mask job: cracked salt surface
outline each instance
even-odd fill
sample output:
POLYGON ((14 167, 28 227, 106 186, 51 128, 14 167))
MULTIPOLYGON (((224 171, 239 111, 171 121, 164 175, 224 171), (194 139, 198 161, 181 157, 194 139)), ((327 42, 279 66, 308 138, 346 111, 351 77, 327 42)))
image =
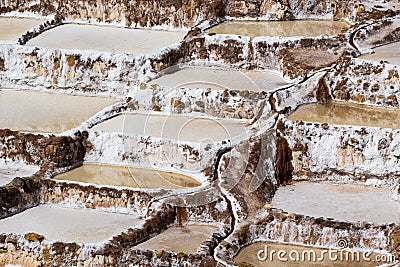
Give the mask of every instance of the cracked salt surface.
POLYGON ((209 238, 210 238, 213 233, 218 231, 218 228, 214 226, 198 225, 185 225, 183 226, 173 226, 169 228, 160 234, 149 240, 136 246, 135 249, 148 250, 162 250, 189 253, 196 253, 202 242, 209 238))
POLYGON ((394 43, 378 47, 373 49, 374 53, 372 54, 366 54, 360 57, 360 59, 367 60, 369 60, 377 62, 386 61, 391 64, 396 65, 400 65, 400 42, 396 42, 394 43))
POLYGON ((2 129, 8 129, 21 131, 34 132, 60 133, 71 129, 80 125, 105 107, 115 104, 118 101, 112 98, 79 96, 45 93, 45 92, 2 89, 0 92, 0 124, 2 129))
POLYGON ((44 235, 48 240, 69 242, 92 243, 102 242, 130 228, 133 228, 143 222, 137 215, 130 215, 111 213, 92 210, 83 210, 51 206, 38 206, 27 210, 16 215, 0 220, 0 233, 15 233, 23 235, 27 233, 33 232, 44 235))
POLYGON ((44 20, 28 18, 22 18, 4 17, 0 17, 0 40, 11 40, 16 39, 20 37, 28 31, 44 23, 46 21, 44 20))
POLYGON ((163 87, 174 88, 178 88, 182 87, 187 88, 200 88, 216 90, 226 90, 224 89, 235 90, 262 91, 272 91, 279 87, 280 87, 290 84, 279 75, 272 72, 250 71, 228 70, 203 67, 184 67, 172 71, 148 83, 151 85, 157 84, 163 87))
MULTIPOLYGON (((376 262, 371 262, 363 260, 362 255, 364 254, 360 253, 360 261, 351 262, 346 260, 346 254, 344 254, 343 260, 340 260, 340 254, 338 254, 338 260, 333 261, 329 259, 328 253, 326 253, 323 261, 318 261, 314 262, 305 260, 305 261, 291 261, 288 254, 292 251, 297 251, 301 258, 302 252, 311 250, 315 252, 318 260, 320 259, 323 252, 323 250, 317 248, 282 244, 267 242, 257 242, 243 248, 235 258, 235 263, 240 263, 244 262, 253 264, 251 266, 260 267, 268 266, 276 267, 299 266, 316 266, 349 267, 369 267, 376 266, 376 262), (267 251, 269 256, 272 250, 276 250, 272 258, 272 262, 270 256, 264 261, 258 260, 258 254, 260 250, 267 251), (289 260, 287 261, 279 261, 277 257, 277 252, 281 250, 285 251, 287 254, 281 257, 289 260), (265 246, 267 246, 267 250, 265 250, 265 246)), ((374 260, 378 254, 372 253, 369 257, 374 260)), ((292 257, 296 257, 296 254, 292 253, 292 257)), ((261 257, 266 256, 262 252, 261 257)), ((309 259, 307 255, 305 259, 309 259)), ((353 259, 350 256, 349 259, 353 259)), ((334 256, 332 256, 333 260, 334 256)))
POLYGON ((11 162, 0 161, 0 186, 6 185, 7 184, 12 181, 15 177, 26 177, 30 176, 39 171, 40 167, 35 165, 29 165, 23 162, 16 161, 18 162, 10 161, 11 162))
POLYGON ((92 50, 96 50, 108 52, 129 53, 149 53, 160 49, 181 41, 187 33, 183 31, 171 32, 154 30, 134 29, 122 28, 107 26, 81 25, 72 24, 66 24, 51 29, 30 40, 26 45, 51 48, 92 50))
POLYGON ((84 164, 84 165, 68 172, 56 175, 53 179, 58 180, 63 180, 81 182, 100 185, 121 186, 140 188, 152 188, 175 189, 200 186, 202 184, 195 179, 185 175, 170 172, 158 171, 151 169, 143 169, 127 167, 95 164, 84 164))
POLYGON ((201 118, 182 116, 173 116, 146 114, 128 114, 118 116, 101 123, 93 127, 92 130, 149 136, 174 140, 193 142, 210 143, 234 138, 246 134, 246 129, 244 123, 238 120, 220 120, 208 118, 201 118))
POLYGON ((313 103, 300 106, 289 116, 289 120, 296 121, 301 121, 336 124, 339 125, 379 127, 384 128, 400 129, 400 110, 389 109, 385 108, 374 107, 350 103, 333 102, 325 104, 313 103))
POLYGON ((310 37, 314 37, 322 35, 336 35, 350 28, 348 23, 340 21, 306 20, 294 20, 292 21, 228 21, 220 24, 208 30, 209 33, 224 34, 231 34, 254 37, 260 36, 283 37, 292 37, 297 36, 310 37))
POLYGON ((279 187, 272 201, 273 207, 282 209, 287 212, 301 214, 316 217, 332 218, 336 220, 356 222, 361 221, 381 224, 390 223, 400 223, 400 208, 399 204, 390 198, 390 191, 389 189, 358 185, 340 185, 325 183, 297 182, 292 185, 279 187))

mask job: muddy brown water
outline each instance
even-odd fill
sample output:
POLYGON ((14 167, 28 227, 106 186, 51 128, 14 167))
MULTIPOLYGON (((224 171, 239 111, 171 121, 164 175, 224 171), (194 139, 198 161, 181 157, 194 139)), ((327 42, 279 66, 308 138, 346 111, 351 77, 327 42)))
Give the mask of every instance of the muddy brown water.
POLYGON ((106 107, 116 103, 119 100, 102 97, 95 97, 79 96, 60 94, 55 94, 37 91, 2 89, 0 91, 0 124, 2 129, 9 129, 19 131, 35 132, 60 133, 71 129, 78 126, 106 107))
POLYGON ((182 226, 173 226, 169 228, 165 231, 151 239, 143 243, 136 246, 135 249, 148 250, 163 250, 177 252, 191 253, 195 253, 198 249, 202 243, 202 242, 211 237, 212 233, 217 232, 218 228, 214 226, 200 225, 186 225, 182 226))
POLYGON ((85 164, 82 166, 61 174, 56 175, 53 179, 88 183, 93 184, 115 186, 120 186, 138 188, 152 188, 175 189, 195 187, 202 185, 197 180, 191 177, 184 175, 170 172, 160 171, 149 169, 107 165, 93 164, 85 164))
POLYGON ((301 36, 308 37, 314 37, 322 35, 336 35, 346 30, 350 27, 346 22, 336 21, 310 20, 295 20, 291 21, 228 21, 220 24, 208 30, 209 33, 222 34, 231 34, 254 37, 260 36, 283 37, 301 36))
POLYGON ((319 266, 346 267, 370 267, 379 265, 378 260, 384 260, 384 263, 391 262, 390 259, 383 259, 382 254, 363 252, 353 252, 356 254, 350 254, 349 252, 332 249, 329 257, 329 249, 323 249, 308 247, 294 245, 290 245, 268 242, 257 242, 246 247, 241 250, 234 260, 237 263, 250 263, 256 267, 264 267, 268 266, 279 267, 296 266, 315 267, 319 266), (308 254, 312 250, 316 256, 316 260, 314 261, 313 253, 309 261, 308 254), (279 260, 277 255, 279 251, 283 251, 286 253, 280 252, 282 260, 279 260), (271 256, 271 251, 276 251, 272 254, 271 256), (363 255, 367 259, 363 260, 363 255))
POLYGON ((334 124, 341 125, 368 126, 371 127, 376 127, 398 129, 400 128, 400 110, 376 107, 350 103, 340 102, 334 102, 325 104, 314 103, 302 105, 289 116, 289 120, 298 121, 313 122, 334 124))

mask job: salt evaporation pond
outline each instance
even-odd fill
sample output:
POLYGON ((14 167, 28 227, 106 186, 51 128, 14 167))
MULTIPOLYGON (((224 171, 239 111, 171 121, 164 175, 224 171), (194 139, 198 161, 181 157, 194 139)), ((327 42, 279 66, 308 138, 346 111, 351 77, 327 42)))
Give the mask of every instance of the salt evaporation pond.
POLYGON ((374 61, 377 62, 385 61, 391 64, 396 65, 400 65, 400 42, 396 42, 394 43, 378 47, 373 49, 374 53, 372 54, 366 54, 360 57, 361 59, 374 61))
POLYGON ((138 29, 132 29, 107 26, 82 25, 72 24, 65 24, 51 29, 30 40, 26 45, 50 48, 92 50, 97 50, 107 52, 127 53, 131 54, 142 53, 149 53, 160 49, 181 41, 187 33, 183 31, 177 31, 171 32, 165 31, 138 29))
POLYGON ((230 34, 254 37, 261 36, 280 37, 278 36, 287 37, 301 36, 306 37, 314 37, 322 35, 336 35, 343 32, 349 28, 349 25, 345 22, 341 21, 315 20, 304 20, 282 21, 247 21, 242 20, 238 21, 230 21, 224 22, 208 30, 208 33, 223 34, 230 34))
POLYGON ((336 220, 356 222, 361 221, 381 224, 390 223, 396 223, 400 222, 400 205, 390 197, 391 193, 389 189, 358 185, 339 185, 326 183, 298 182, 291 185, 283 186, 278 189, 272 201, 272 206, 283 210, 289 213, 295 213, 309 216, 318 217, 332 218, 336 220))
POLYGON ((44 20, 28 18, 24 18, 4 17, 0 17, 0 40, 12 40, 17 39, 27 32, 27 31, 32 29, 44 23, 46 21, 44 20))
POLYGON ((27 210, 16 215, 0 220, 0 233, 15 233, 23 235, 32 232, 44 235, 46 239, 54 241, 89 243, 93 243, 102 242, 130 228, 133 228, 143 222, 137 215, 131 215, 112 213, 86 209, 82 210, 78 209, 50 206, 38 206, 27 210))
POLYGON ((0 186, 6 185, 7 184, 12 181, 15 177, 28 177, 39 171, 40 167, 35 165, 29 165, 21 161, 0 161, 0 186))
POLYGON ((159 171, 152 169, 146 169, 129 167, 92 164, 84 164, 84 165, 68 172, 56 175, 53 179, 58 180, 73 181, 93 184, 115 186, 120 186, 138 188, 153 188, 176 189, 201 186, 200 182, 193 178, 185 175, 169 172, 159 171))
POLYGON ((128 114, 115 117, 99 124, 93 127, 92 130, 98 131, 115 132, 119 133, 149 136, 173 140, 204 143, 211 143, 234 138, 246 134, 245 124, 238 120, 233 120, 223 119, 225 120, 196 117, 180 116, 171 116, 147 114, 128 114))
POLYGON ((177 252, 190 253, 196 253, 201 244, 207 239, 211 237, 212 234, 218 231, 218 228, 214 226, 200 225, 186 225, 182 226, 173 226, 169 228, 160 234, 149 240, 136 246, 135 249, 146 250, 161 250, 177 252))
POLYGON ((371 261, 367 261, 363 260, 363 252, 359 252, 360 261, 357 261, 357 256, 348 256, 349 261, 346 260, 346 255, 344 252, 342 260, 340 260, 340 253, 333 254, 332 259, 337 255, 337 260, 330 260, 328 252, 323 252, 323 249, 293 245, 289 245, 267 242, 256 242, 242 249, 234 259, 235 263, 249 263, 256 267, 288 267, 286 266, 317 267, 323 266, 330 267, 369 267, 376 266, 377 262, 372 262, 378 254, 374 253, 368 256, 371 261), (299 259, 301 259, 304 251, 310 251, 310 250, 314 251, 317 258, 315 262, 308 261, 308 254, 305 254, 305 261, 299 260, 300 261, 290 260, 289 255, 292 251, 299 252, 299 259), (286 255, 281 257, 287 258, 289 261, 279 261, 277 257, 277 252, 281 250, 285 251, 286 255), (269 256, 272 250, 276 251, 271 260, 270 256, 265 260, 261 257, 265 257, 264 251, 267 251, 269 256), (260 253, 261 260, 258 259, 258 254, 261 249, 264 253, 260 253), (317 260, 322 258, 321 254, 324 255, 323 260, 317 260), (350 259, 356 259, 353 261, 350 259))
POLYGON ((289 84, 281 76, 273 72, 249 71, 232 70, 203 67, 189 67, 189 66, 170 70, 160 77, 148 83, 151 85, 157 84, 163 87, 172 88, 197 88, 217 90, 224 90, 226 89, 233 90, 264 91, 270 91, 289 84))
POLYGON ((83 122, 87 121, 91 117, 104 108, 117 102, 116 99, 101 97, 95 97, 77 96, 61 94, 56 94, 34 91, 3 89, 0 92, 0 124, 2 129, 9 129, 19 131, 35 132, 60 133, 78 126, 83 122))
POLYGON ((315 122, 322 123, 327 123, 341 125, 347 125, 375 127, 398 129, 400 129, 400 110, 396 110, 392 109, 375 107, 357 104, 342 102, 333 102, 324 104, 314 103, 303 105, 297 108, 289 117, 290 120, 297 121, 315 122))

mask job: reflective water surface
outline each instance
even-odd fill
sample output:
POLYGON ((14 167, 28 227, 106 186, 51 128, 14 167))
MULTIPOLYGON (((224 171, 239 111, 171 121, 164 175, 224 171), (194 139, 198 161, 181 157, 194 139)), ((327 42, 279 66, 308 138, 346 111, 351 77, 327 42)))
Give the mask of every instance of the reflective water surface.
POLYGON ((400 205, 390 197, 390 189, 358 185, 340 185, 325 183, 299 182, 291 185, 280 187, 277 191, 272 201, 273 207, 279 208, 290 213, 296 213, 316 217, 334 218, 335 220, 350 221, 355 222, 359 221, 372 222, 380 224, 389 223, 396 223, 400 222, 400 205))
POLYGON ((117 102, 117 100, 103 97, 95 97, 77 96, 61 94, 56 94, 34 91, 4 89, 0 89, 0 128, 22 131, 37 132, 60 133, 78 126, 83 122, 87 121, 91 117, 104 108, 117 102))
POLYGON ((44 23, 46 21, 44 20, 28 18, 20 18, 4 17, 0 17, 0 40, 12 40, 17 39, 27 32, 27 31, 32 29, 44 23))
POLYGON ((394 43, 378 47, 373 49, 374 53, 372 54, 367 54, 360 57, 361 59, 375 61, 375 62, 379 62, 384 61, 394 65, 400 65, 400 42, 396 42, 394 43))
POLYGON ((127 134, 133 134, 156 137, 174 140, 185 141, 208 143, 230 139, 247 133, 243 122, 236 120, 220 120, 208 118, 200 118, 184 116, 169 116, 161 115, 139 114, 129 114, 118 116, 97 125, 91 129, 99 131, 115 132, 127 134))
POLYGON ((150 85, 157 84, 164 87, 173 88, 197 88, 217 90, 223 90, 227 89, 232 90, 264 91, 270 91, 288 84, 280 75, 272 72, 251 71, 229 70, 201 67, 184 67, 174 72, 166 74, 150 82, 150 85))
POLYGON ((137 168, 94 164, 85 164, 82 166, 61 174, 57 175, 52 179, 82 182, 101 185, 120 186, 139 188, 154 188, 175 189, 200 186, 202 184, 195 179, 188 176, 180 174, 149 169, 141 169, 137 168))
POLYGON ((211 237, 212 233, 217 232, 218 228, 213 226, 197 225, 186 225, 182 226, 174 226, 169 228, 165 231, 151 239, 135 247, 136 249, 151 250, 162 250, 189 253, 195 253, 198 249, 202 243, 202 242, 211 237))
POLYGON ((212 28, 208 31, 209 33, 224 34, 231 34, 254 37, 260 36, 285 37, 299 36, 310 37, 315 37, 321 35, 336 35, 346 30, 350 27, 346 22, 336 21, 303 20, 294 20, 292 21, 228 21, 220 24, 212 28))
POLYGON ((343 125, 348 125, 363 126, 376 127, 398 129, 400 128, 400 110, 389 109, 349 103, 333 102, 331 103, 323 104, 313 103, 300 106, 296 111, 289 115, 289 119, 295 121, 300 121, 324 123, 343 125))
POLYGON ((369 267, 376 266, 378 262, 374 262, 378 254, 373 253, 365 258, 372 260, 368 261, 363 260, 363 252, 359 252, 355 254, 346 253, 345 251, 340 254, 340 252, 332 252, 331 257, 329 256, 328 252, 324 252, 326 250, 309 247, 282 244, 267 242, 257 242, 243 248, 235 258, 235 263, 240 263, 244 262, 249 263, 256 267, 264 267, 268 266, 277 267, 298 266, 313 267, 321 266, 331 267, 369 267), (277 255, 282 249, 285 253, 282 257, 283 259, 287 259, 287 261, 279 260, 277 255), (309 254, 305 254, 305 252, 314 252, 309 260, 309 254), (260 261, 258 258, 258 253, 260 256, 260 261), (276 252, 271 255, 272 251, 276 252), (313 254, 315 256, 315 262, 313 254))

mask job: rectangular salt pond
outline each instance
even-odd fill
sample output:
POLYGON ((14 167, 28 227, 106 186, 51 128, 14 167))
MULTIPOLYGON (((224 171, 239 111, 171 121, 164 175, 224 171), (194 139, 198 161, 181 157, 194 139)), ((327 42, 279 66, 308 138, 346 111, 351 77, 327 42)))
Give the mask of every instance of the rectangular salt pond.
POLYGON ((208 30, 209 34, 215 33, 216 34, 230 34, 254 37, 261 36, 280 37, 278 36, 287 37, 301 36, 308 37, 314 37, 322 35, 336 35, 345 31, 350 27, 346 22, 340 21, 316 20, 304 20, 282 21, 241 21, 230 21, 224 22, 208 30))
POLYGON ((44 20, 28 18, 1 17, 0 17, 0 40, 12 40, 17 39, 19 38, 29 30, 30 30, 44 23, 46 21, 44 20))
POLYGON ((133 228, 143 222, 137 215, 118 214, 93 210, 84 210, 51 206, 38 206, 27 210, 16 215, 0 220, 0 233, 15 233, 23 235, 32 232, 43 235, 47 239, 53 241, 75 242, 86 243, 96 243, 105 241, 114 236, 118 235, 129 228, 133 228))
POLYGON ((333 102, 324 104, 314 103, 303 105, 299 107, 289 116, 289 120, 335 124, 340 125, 350 125, 359 126, 378 127, 385 128, 400 129, 400 110, 389 109, 343 102, 333 102))
POLYGON ((53 179, 58 180, 73 181, 93 184, 115 186, 121 186, 137 188, 152 188, 175 189, 195 187, 202 185, 198 181, 191 177, 184 175, 170 172, 158 171, 151 169, 142 169, 130 167, 115 166, 95 164, 84 164, 84 165, 68 172, 56 175, 53 179))
POLYGON ((374 61, 377 62, 385 61, 391 64, 396 65, 400 65, 400 42, 396 42, 394 43, 378 47, 373 49, 374 53, 372 54, 367 54, 360 57, 361 59, 374 61))
POLYGON ((161 250, 177 252, 190 253, 196 253, 200 246, 204 241, 212 236, 212 234, 218 231, 218 228, 214 226, 198 225, 186 225, 182 226, 173 226, 169 228, 160 234, 149 240, 136 246, 135 249, 144 250, 161 250))
POLYGON ((279 187, 272 201, 272 206, 283 210, 289 213, 294 213, 317 217, 332 218, 336 220, 356 222, 359 221, 382 224, 389 223, 396 223, 400 222, 400 205, 390 197, 391 193, 389 189, 358 185, 340 185, 325 183, 297 182, 292 185, 279 187))
POLYGON ((35 165, 29 165, 21 161, 7 161, 7 162, 2 160, 1 162, 0 160, 0 187, 9 183, 16 177, 28 177, 34 174, 39 171, 40 167, 35 165))
MULTIPOLYGON (((319 267, 323 266, 330 267, 370 267, 377 266, 377 262, 371 262, 376 259, 377 254, 373 253, 369 256, 371 261, 367 261, 363 260, 363 252, 360 252, 360 261, 347 261, 345 251, 343 255, 343 260, 340 260, 340 253, 333 253, 332 259, 336 254, 338 259, 337 261, 330 260, 328 252, 323 252, 323 249, 293 245, 289 245, 269 242, 256 242, 242 249, 234 259, 235 263, 249 263, 256 267, 286 267, 288 266, 293 267, 297 266, 302 267, 319 267), (305 254, 305 261, 299 260, 299 261, 290 260, 289 255, 293 250, 293 257, 296 257, 295 252, 298 252, 301 260, 304 251, 310 251, 310 250, 314 251, 317 259, 316 262, 308 261, 308 254, 305 254), (286 262, 277 260, 277 252, 281 250, 285 251, 287 254, 281 257, 289 259, 286 262), (267 251, 269 256, 265 261, 259 260, 257 256, 260 250, 262 250, 261 257, 265 257, 264 251, 267 251), (276 250, 271 261, 270 254, 272 250, 276 250), (317 261, 322 258, 322 254, 324 257, 322 261, 317 261)), ((349 259, 352 259, 352 255, 349 253, 349 259)))
POLYGON ((9 129, 19 131, 35 132, 60 133, 78 126, 83 122, 87 121, 91 117, 104 108, 117 102, 116 99, 101 97, 95 97, 77 96, 61 94, 56 94, 34 91, 23 91, 7 89, 0 89, 0 124, 2 129, 9 129))
POLYGON ((244 90, 260 92, 263 91, 271 91, 289 84, 281 76, 273 72, 247 71, 220 69, 204 67, 182 67, 165 73, 165 74, 149 83, 151 85, 157 84, 163 87, 172 88, 197 88, 217 90, 223 90, 227 89, 232 90, 244 90))
POLYGON ((173 140, 204 143, 211 143, 234 138, 242 135, 246 135, 246 129, 244 123, 238 120, 219 120, 208 118, 201 118, 182 116, 172 116, 145 114, 127 114, 118 116, 96 125, 92 129, 96 131, 117 132, 117 133, 141 135, 168 139, 173 140))
POLYGON ((30 40, 26 45, 50 48, 91 50, 95 50, 107 52, 111 52, 135 54, 140 53, 149 53, 160 49, 181 41, 187 32, 172 32, 152 30, 122 28, 107 26, 81 25, 73 24, 65 24, 51 29, 30 40))

